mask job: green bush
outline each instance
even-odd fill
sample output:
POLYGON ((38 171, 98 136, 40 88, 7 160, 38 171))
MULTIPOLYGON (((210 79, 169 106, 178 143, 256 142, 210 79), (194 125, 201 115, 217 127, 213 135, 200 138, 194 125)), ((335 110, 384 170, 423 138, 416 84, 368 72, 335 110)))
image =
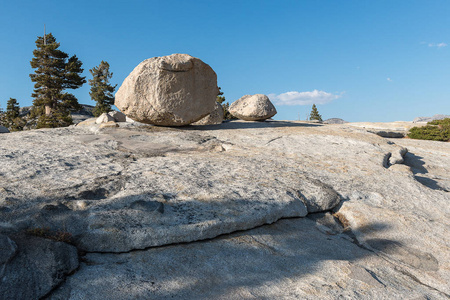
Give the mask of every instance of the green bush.
POLYGON ((450 141, 450 117, 445 119, 432 121, 433 122, 428 122, 426 126, 422 127, 415 127, 411 128, 408 134, 408 137, 414 139, 432 140, 441 141, 446 141, 444 142, 450 141))

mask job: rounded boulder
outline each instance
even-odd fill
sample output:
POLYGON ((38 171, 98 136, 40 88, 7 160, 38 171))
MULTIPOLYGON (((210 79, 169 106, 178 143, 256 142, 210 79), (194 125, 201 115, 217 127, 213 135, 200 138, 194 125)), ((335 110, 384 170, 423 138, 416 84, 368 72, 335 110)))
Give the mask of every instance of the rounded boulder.
POLYGON ((234 116, 242 120, 251 121, 262 121, 272 117, 278 112, 267 96, 262 94, 256 94, 254 95, 246 95, 231 104, 229 108, 230 113, 234 116))
POLYGON ((214 110, 216 100, 219 90, 217 86, 217 75, 211 67, 199 59, 186 54, 173 54, 168 56, 150 58, 140 63, 127 77, 115 95, 115 105, 127 116, 138 122, 164 126, 181 126, 190 124, 199 120, 206 116, 214 110))

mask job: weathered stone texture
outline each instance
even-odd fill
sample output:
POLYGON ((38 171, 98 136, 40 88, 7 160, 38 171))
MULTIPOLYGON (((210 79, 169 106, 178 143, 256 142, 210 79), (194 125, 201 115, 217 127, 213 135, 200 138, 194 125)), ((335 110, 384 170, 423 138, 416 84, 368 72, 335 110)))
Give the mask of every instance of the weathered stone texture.
POLYGON ((213 111, 217 94, 219 90, 217 86, 217 75, 210 66, 198 59, 186 54, 174 54, 168 56, 151 58, 144 61, 135 68, 124 81, 115 96, 115 105, 126 115, 136 121, 150 124, 166 126, 183 126, 199 120, 213 111))

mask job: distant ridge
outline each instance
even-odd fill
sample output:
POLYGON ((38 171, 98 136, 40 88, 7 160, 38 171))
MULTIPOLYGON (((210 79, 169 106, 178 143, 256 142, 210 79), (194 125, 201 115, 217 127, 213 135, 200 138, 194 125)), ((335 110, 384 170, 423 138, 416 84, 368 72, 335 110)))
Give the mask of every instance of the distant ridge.
POLYGON ((450 118, 450 115, 437 114, 431 117, 418 117, 413 120, 413 123, 422 122, 430 122, 436 120, 444 119, 446 118, 450 118))
POLYGON ((329 124, 341 124, 348 123, 348 122, 342 119, 338 118, 330 118, 326 120, 322 123, 329 124))

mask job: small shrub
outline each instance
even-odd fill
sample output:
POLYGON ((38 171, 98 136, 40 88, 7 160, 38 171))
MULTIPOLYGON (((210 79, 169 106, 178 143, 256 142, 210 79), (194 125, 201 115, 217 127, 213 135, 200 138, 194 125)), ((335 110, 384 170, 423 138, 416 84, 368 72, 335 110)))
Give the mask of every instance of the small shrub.
POLYGON ((339 222, 342 226, 345 232, 346 231, 350 229, 350 223, 346 217, 342 214, 339 212, 337 212, 332 215, 339 221, 339 222))
POLYGON ((408 134, 408 137, 414 139, 432 140, 439 141, 446 141, 444 142, 450 141, 450 117, 445 119, 432 121, 433 122, 428 122, 426 126, 422 127, 415 127, 411 128, 408 134))

